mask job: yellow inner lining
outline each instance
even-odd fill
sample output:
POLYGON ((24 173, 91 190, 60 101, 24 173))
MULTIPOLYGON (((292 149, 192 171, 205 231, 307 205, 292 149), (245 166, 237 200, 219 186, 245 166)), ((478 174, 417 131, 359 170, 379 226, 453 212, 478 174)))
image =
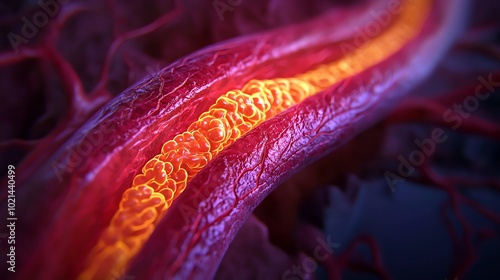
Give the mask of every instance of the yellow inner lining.
POLYGON ((261 123, 309 97, 343 80, 379 63, 399 50, 420 31, 432 2, 428 0, 419 0, 405 5, 398 15, 390 15, 398 18, 384 30, 375 19, 369 24, 378 26, 382 31, 366 43, 340 59, 291 78, 280 78, 264 80, 251 80, 240 90, 232 90, 219 97, 214 104, 183 132, 164 144, 161 151, 144 165, 141 173, 135 176, 132 186, 124 192, 120 204, 109 225, 103 232, 100 239, 90 253, 85 270, 80 274, 79 279, 114 279, 123 272, 131 259, 138 252, 154 230, 155 226, 164 215, 172 203, 184 190, 188 182, 216 155, 243 135, 261 123))

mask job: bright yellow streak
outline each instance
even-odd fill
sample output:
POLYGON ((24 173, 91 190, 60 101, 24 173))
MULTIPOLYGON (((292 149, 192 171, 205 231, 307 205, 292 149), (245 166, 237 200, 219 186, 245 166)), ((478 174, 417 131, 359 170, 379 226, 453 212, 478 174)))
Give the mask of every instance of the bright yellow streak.
POLYGON ((124 271, 130 260, 140 249, 154 230, 155 226, 164 215, 175 198, 184 191, 187 183, 218 153, 259 124, 311 96, 337 83, 381 62, 399 50, 420 31, 432 2, 428 0, 412 1, 412 5, 405 4, 396 22, 370 41, 338 60, 320 66, 315 69, 291 78, 280 78, 265 80, 251 80, 240 90, 232 90, 218 98, 214 104, 183 132, 164 144, 161 153, 149 160, 142 169, 142 173, 136 176, 131 187, 125 191, 117 211, 89 256, 86 269, 80 274, 79 279, 112 279, 124 271))

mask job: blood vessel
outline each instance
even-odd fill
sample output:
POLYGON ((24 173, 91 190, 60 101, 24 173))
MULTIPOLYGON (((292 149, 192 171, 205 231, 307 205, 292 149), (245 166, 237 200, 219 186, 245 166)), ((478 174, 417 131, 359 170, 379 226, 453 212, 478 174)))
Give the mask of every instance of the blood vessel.
POLYGON ((380 3, 354 8, 345 14, 342 30, 331 27, 340 19, 327 14, 313 21, 225 43, 203 50, 173 64, 152 77, 137 84, 109 103, 90 120, 34 176, 43 180, 27 179, 20 194, 27 199, 35 195, 41 196, 24 214, 26 226, 31 222, 44 223, 48 227, 37 229, 36 237, 22 245, 25 252, 33 252, 34 256, 28 260, 22 276, 39 275, 44 279, 79 275, 89 264, 80 258, 89 255, 93 245, 97 244, 116 212, 128 188, 141 185, 139 170, 155 155, 161 152, 167 154, 173 147, 163 145, 185 131, 195 131, 204 125, 196 123, 201 113, 210 109, 211 104, 216 104, 222 93, 241 88, 244 93, 260 82, 273 80, 273 85, 279 84, 279 76, 314 89, 300 98, 290 95, 290 104, 268 115, 264 104, 260 111, 265 115, 249 127, 241 128, 241 137, 222 145, 221 149, 207 150, 206 166, 192 173, 186 171, 185 192, 172 191, 174 200, 164 217, 154 222, 156 228, 130 264, 129 273, 147 279, 153 277, 194 277, 213 274, 225 250, 241 224, 257 205, 274 187, 303 166, 331 150, 377 119, 415 84, 426 76, 449 45, 459 25, 464 6, 463 1, 448 1, 430 4, 422 0, 413 12, 414 3, 404 4, 403 12, 394 15, 390 25, 373 37, 367 45, 358 45, 359 39, 350 27, 370 23, 368 12, 380 3), (364 49, 378 38, 386 38, 373 45, 380 51, 368 51, 369 58, 358 64, 364 49), (53 263, 64 262, 65 266, 45 266, 41 259, 50 252, 53 263), (49 217, 33 213, 34 209, 51 209, 49 217), (91 142, 96 147, 83 154, 83 144, 91 142), (327 65, 333 65, 346 73, 332 74, 327 65), (51 186, 54 180, 62 180, 65 185, 51 186), (347 58, 353 60, 346 64, 334 64, 347 58), (346 56, 345 46, 355 46, 346 56), (404 34, 390 33, 391 29, 402 30, 404 34), (55 176, 47 178, 48 171, 55 171, 55 176), (92 141, 97 138, 109 138, 109 141, 92 141))

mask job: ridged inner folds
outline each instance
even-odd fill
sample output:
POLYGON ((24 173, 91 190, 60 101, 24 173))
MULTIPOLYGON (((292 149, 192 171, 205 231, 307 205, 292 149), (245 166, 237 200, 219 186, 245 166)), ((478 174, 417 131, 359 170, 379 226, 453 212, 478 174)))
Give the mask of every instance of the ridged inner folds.
POLYGON ((183 132, 164 144, 160 153, 149 160, 144 166, 141 173, 135 176, 132 186, 124 192, 120 204, 109 225, 103 232, 100 239, 91 252, 87 264, 87 268, 80 275, 79 279, 112 279, 123 272, 132 257, 137 253, 153 231, 156 225, 169 208, 175 198, 184 191, 188 182, 216 155, 246 133, 264 121, 295 105, 308 97, 366 69, 380 62, 396 52, 420 30, 428 11, 430 4, 429 0, 423 1, 412 1, 412 5, 406 5, 397 18, 390 26, 376 37, 343 58, 291 78, 281 78, 265 80, 251 80, 240 90, 232 90, 219 97, 214 104, 183 132))

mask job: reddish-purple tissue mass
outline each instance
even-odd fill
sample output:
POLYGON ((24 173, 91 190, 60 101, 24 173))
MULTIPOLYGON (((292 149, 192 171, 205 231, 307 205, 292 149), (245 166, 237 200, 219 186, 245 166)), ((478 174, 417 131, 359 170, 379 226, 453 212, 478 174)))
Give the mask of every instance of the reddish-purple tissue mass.
MULTIPOLYGON (((430 2, 430 8, 417 35, 380 62, 336 83, 262 123, 217 154, 187 185, 144 244, 123 270, 109 263, 108 279, 500 279, 500 38, 499 3, 492 1, 443 0, 430 2)), ((342 59, 376 38, 396 20, 403 6, 417 5, 412 0, 277 0, 97 1, 61 0, 9 1, 0 2, 0 82, 1 86, 0 151, 1 172, 0 215, 1 279, 77 279, 89 264, 88 257, 118 207, 122 195, 147 161, 160 152, 163 144, 185 130, 225 92, 243 87, 248 81, 295 77, 323 64, 342 59)))

